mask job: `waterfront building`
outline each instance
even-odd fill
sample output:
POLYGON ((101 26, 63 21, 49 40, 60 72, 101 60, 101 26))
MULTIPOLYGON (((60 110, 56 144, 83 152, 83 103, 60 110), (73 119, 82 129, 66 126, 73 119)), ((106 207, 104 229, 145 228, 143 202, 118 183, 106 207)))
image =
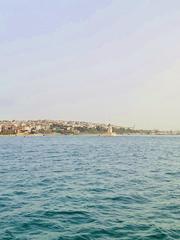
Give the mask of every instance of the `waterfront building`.
POLYGON ((110 134, 110 137, 113 133, 113 130, 111 124, 108 124, 108 131, 107 132, 109 136, 110 134))

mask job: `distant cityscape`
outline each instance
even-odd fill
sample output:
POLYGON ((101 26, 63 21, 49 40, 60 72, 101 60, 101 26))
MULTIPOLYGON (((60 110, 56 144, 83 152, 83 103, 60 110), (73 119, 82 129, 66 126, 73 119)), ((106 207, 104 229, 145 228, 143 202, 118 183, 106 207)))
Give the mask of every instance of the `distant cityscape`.
POLYGON ((74 135, 81 135, 85 134, 100 135, 140 135, 138 134, 145 135, 180 135, 180 131, 170 131, 150 130, 136 129, 128 127, 124 127, 111 124, 94 123, 81 121, 75 121, 53 120, 10 120, 0 120, 0 135, 46 135, 51 134, 74 135))

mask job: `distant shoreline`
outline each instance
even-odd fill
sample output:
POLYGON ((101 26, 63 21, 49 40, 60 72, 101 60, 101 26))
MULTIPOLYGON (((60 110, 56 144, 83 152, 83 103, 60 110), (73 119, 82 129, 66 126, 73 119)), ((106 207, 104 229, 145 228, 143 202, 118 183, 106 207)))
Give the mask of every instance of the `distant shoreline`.
POLYGON ((180 135, 180 130, 159 130, 157 129, 151 130, 135 129, 135 127, 129 128, 131 127, 124 127, 122 126, 104 123, 98 123, 78 121, 51 120, 0 120, 0 135, 19 136, 24 136, 22 137, 31 136, 41 136, 70 135, 103 136, 114 136, 112 135, 121 136, 149 136, 159 136, 170 135, 174 136, 176 135, 180 135))
POLYGON ((0 134, 0 137, 49 137, 64 136, 68 136, 77 137, 84 136, 101 137, 126 137, 130 136, 139 137, 143 136, 146 137, 159 137, 174 136, 180 136, 180 134, 121 134, 113 135, 97 134, 76 134, 78 135, 72 134, 60 134, 57 133, 53 134, 4 134, 6 135, 0 134))

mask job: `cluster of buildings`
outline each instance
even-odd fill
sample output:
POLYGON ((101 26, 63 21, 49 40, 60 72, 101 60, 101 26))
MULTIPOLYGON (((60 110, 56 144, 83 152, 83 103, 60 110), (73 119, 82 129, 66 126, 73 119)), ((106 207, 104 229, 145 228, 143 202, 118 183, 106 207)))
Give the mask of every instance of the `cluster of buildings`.
POLYGON ((48 124, 44 121, 21 121, 11 120, 13 121, 3 120, 5 121, 0 121, 0 134, 6 134, 4 135, 13 134, 28 134, 39 133, 47 130, 50 129, 50 124, 48 124))
POLYGON ((10 120, 2 120, 4 121, 0 121, 0 134, 3 135, 11 135, 32 134, 50 134, 55 133, 66 134, 70 134, 91 133, 96 133, 104 131, 105 133, 108 129, 108 125, 104 124, 88 123, 89 122, 74 121, 52 120, 26 120, 22 121, 16 120, 8 121, 10 120))
POLYGON ((52 120, 24 120, 26 121, 14 120, 11 121, 7 120, 2 120, 0 123, 0 135, 20 135, 43 134, 52 134, 56 133, 69 135, 68 134, 78 135, 79 134, 92 134, 105 135, 112 136, 125 134, 130 135, 132 134, 135 135, 180 135, 180 131, 170 131, 148 130, 136 130, 132 128, 127 128, 113 125, 109 124, 103 124, 87 122, 79 121, 74 121, 52 120))

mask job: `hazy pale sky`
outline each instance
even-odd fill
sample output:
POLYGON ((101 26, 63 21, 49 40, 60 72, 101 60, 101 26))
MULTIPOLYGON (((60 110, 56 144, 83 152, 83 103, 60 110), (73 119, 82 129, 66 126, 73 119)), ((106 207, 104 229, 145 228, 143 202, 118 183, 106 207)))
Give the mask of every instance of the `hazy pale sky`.
POLYGON ((100 122, 110 122, 126 126, 136 125, 136 128, 180 129, 180 0, 174 0, 50 0, 0 0, 0 119, 38 119, 42 118, 51 119, 82 120, 100 122))

